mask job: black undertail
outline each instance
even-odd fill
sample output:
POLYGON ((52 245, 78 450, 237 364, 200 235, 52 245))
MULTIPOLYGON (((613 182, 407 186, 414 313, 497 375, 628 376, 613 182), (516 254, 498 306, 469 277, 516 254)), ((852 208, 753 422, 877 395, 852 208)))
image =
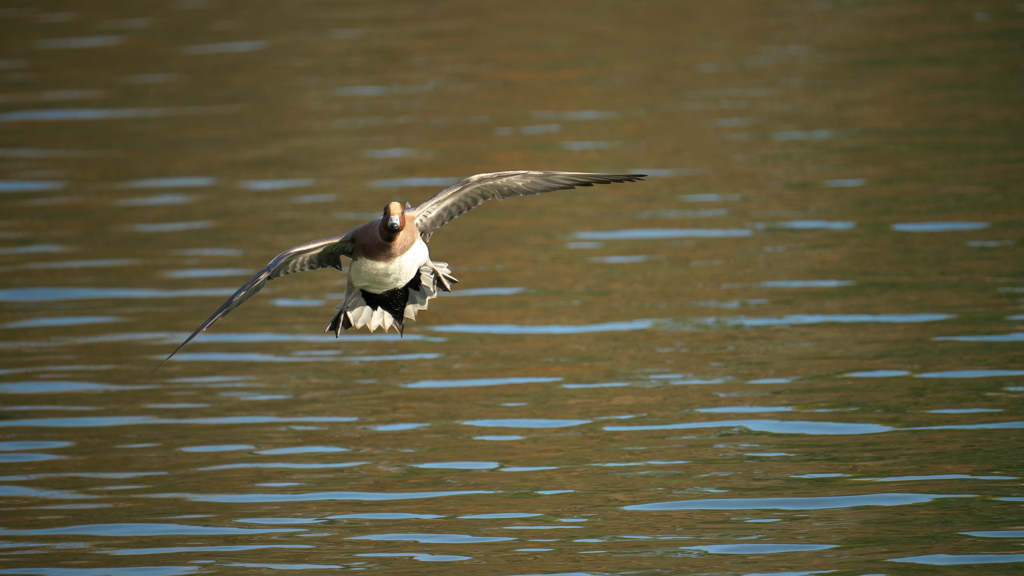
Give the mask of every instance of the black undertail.
MULTIPOLYGON (((410 291, 418 290, 422 287, 421 274, 417 273, 404 287, 389 290, 378 294, 361 290, 364 301, 375 311, 382 308, 392 316, 400 334, 404 331, 404 313, 408 302, 410 291)), ((353 327, 346 314, 339 313, 342 329, 346 330, 353 327)))

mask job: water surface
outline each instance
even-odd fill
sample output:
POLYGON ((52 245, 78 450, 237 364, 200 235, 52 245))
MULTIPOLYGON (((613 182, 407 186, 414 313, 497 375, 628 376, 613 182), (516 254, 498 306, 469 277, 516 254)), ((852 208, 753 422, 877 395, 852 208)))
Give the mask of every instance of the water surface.
POLYGON ((1024 313, 1020 30, 1024 15, 1014 3, 649 1, 552 6, 538 2, 266 2, 60 3, 11 1, 0 10, 0 271, 0 573, 41 575, 320 574, 346 573, 523 575, 692 574, 1009 574, 1024 571, 1021 450, 1024 313), (331 269, 279 278, 161 367, 159 363, 249 276, 285 248, 351 230, 393 200, 414 205, 472 173, 525 169, 646 173, 648 180, 489 203, 438 230, 429 248, 462 282, 397 334, 322 333, 345 290, 345 275, 331 269))

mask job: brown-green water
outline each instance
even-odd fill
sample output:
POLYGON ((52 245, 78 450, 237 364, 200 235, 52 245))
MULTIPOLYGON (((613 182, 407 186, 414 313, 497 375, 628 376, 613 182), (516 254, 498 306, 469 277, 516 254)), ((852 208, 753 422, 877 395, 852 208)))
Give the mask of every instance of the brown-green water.
POLYGON ((63 576, 217 574, 619 574, 1011 574, 1023 568, 1024 226, 1024 10, 1018 2, 853 1, 811 2, 241 2, 190 0, 151 2, 12 0, 0 5, 0 206, 0 573, 63 576), (490 203, 439 230, 429 247, 463 282, 407 326, 405 338, 349 332, 338 339, 321 334, 344 290, 344 275, 325 270, 277 280, 156 372, 150 371, 235 288, 284 248, 349 229, 379 213, 388 200, 418 203, 458 177, 507 169, 646 172, 649 180, 490 203))

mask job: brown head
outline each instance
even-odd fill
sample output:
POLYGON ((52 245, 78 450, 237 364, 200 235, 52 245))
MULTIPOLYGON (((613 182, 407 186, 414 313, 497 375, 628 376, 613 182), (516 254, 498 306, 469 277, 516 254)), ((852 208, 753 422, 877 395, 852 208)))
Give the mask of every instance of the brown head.
POLYGON ((393 242, 404 229, 406 225, 406 219, 402 205, 397 202, 389 202, 384 209, 380 225, 380 230, 381 238, 389 242, 393 242))

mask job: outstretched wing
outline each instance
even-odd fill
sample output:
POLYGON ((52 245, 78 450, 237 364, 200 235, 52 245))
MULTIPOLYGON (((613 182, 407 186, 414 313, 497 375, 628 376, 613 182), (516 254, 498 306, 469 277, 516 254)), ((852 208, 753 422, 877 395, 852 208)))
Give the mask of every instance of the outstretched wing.
POLYGON ((455 218, 488 200, 543 193, 599 184, 640 181, 647 175, 641 174, 610 174, 540 171, 509 171, 471 176, 445 189, 416 208, 416 225, 423 239, 428 240, 434 231, 455 218))
POLYGON ((168 360, 214 323, 257 293, 264 287, 267 281, 289 274, 329 267, 342 270, 340 256, 352 256, 354 244, 351 239, 352 231, 344 235, 317 240, 292 248, 280 254, 242 286, 230 297, 196 330, 174 351, 164 361, 168 360))

